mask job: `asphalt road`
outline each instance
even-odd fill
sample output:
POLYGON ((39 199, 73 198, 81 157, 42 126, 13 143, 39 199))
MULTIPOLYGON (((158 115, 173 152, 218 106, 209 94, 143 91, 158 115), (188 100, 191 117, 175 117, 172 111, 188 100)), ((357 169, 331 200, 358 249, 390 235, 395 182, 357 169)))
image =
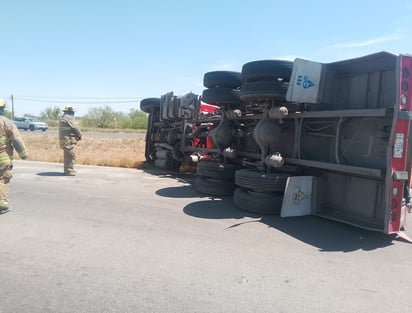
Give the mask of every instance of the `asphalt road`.
MULTIPOLYGON (((410 313, 412 305, 412 274, 409 270, 412 260, 412 245, 394 237, 311 216, 295 218, 261 217, 249 215, 235 208, 231 198, 211 198, 199 195, 191 186, 192 176, 176 177, 160 172, 88 166, 77 166, 78 173, 76 177, 61 176, 62 164, 16 161, 11 188, 12 211, 0 216, 0 313, 96 312, 180 312, 226 312, 277 312, 281 313, 314 312, 339 312, 410 313)), ((410 213, 407 221, 412 225, 410 213)))

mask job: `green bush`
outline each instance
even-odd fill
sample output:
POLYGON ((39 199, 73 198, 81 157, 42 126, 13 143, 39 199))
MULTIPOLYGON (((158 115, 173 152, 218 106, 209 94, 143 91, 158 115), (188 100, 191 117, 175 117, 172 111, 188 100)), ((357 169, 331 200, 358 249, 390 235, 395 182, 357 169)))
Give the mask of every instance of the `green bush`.
POLYGON ((132 109, 129 113, 126 118, 121 121, 118 128, 137 129, 146 129, 147 127, 147 114, 141 111, 134 109, 132 109))
MULTIPOLYGON (((94 129, 98 128, 103 129, 134 129, 138 130, 141 129, 145 130, 147 127, 147 114, 137 109, 131 109, 129 113, 117 112, 113 111, 109 106, 90 108, 87 114, 82 117, 77 117, 78 120, 81 127, 94 129)), ((58 126, 58 122, 62 114, 61 109, 57 107, 50 107, 41 112, 40 118, 51 126, 58 126)))
POLYGON ((125 117, 122 113, 114 112, 110 107, 106 106, 102 108, 90 108, 87 114, 82 117, 82 125, 87 127, 102 128, 117 128, 118 121, 125 117))
POLYGON ((46 121, 58 120, 62 114, 62 110, 58 107, 54 106, 56 107, 49 107, 40 113, 40 119, 44 121, 48 120, 46 121))

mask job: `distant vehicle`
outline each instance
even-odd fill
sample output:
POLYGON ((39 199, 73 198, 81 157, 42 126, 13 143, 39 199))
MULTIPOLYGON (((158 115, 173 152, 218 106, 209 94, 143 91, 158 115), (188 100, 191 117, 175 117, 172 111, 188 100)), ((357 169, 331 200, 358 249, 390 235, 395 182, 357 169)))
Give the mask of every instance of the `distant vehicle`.
POLYGON ((37 118, 24 118, 16 117, 13 122, 17 127, 19 129, 24 129, 25 131, 29 130, 32 131, 39 130, 46 131, 48 128, 48 124, 44 122, 39 121, 37 118))

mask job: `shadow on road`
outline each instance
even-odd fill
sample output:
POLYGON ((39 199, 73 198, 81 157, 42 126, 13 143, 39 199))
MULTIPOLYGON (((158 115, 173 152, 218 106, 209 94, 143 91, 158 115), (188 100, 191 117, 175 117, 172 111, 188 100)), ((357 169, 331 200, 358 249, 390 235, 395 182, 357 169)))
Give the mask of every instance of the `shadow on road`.
POLYGON ((156 194, 163 197, 172 198, 189 198, 198 197, 199 195, 193 188, 192 186, 184 185, 185 186, 175 187, 169 187, 160 189, 156 191, 156 194))
POLYGON ((36 174, 39 176, 47 176, 51 177, 56 176, 64 176, 66 175, 62 172, 41 172, 36 174))
POLYGON ((193 202, 183 208, 184 213, 191 216, 199 218, 216 219, 241 219, 247 217, 252 217, 259 218, 259 216, 248 213, 240 210, 234 206, 232 202, 232 198, 212 198, 208 200, 193 202))
POLYGON ((194 178, 193 174, 189 173, 183 173, 179 172, 171 171, 170 172, 163 169, 158 169, 150 167, 146 164, 142 169, 144 172, 157 177, 162 178, 167 178, 176 180, 185 183, 192 183, 194 179, 194 178))
POLYGON ((146 172, 160 177, 171 178, 181 181, 189 185, 174 187, 169 187, 157 190, 156 194, 163 197, 176 198, 198 198, 200 197, 206 200, 193 202, 187 205, 183 208, 183 212, 188 215, 198 218, 213 219, 236 219, 240 222, 232 225, 226 229, 245 226, 250 223, 262 223, 274 229, 282 232, 305 243, 316 247, 323 252, 350 252, 358 250, 363 250, 368 251, 393 245, 394 240, 403 240, 395 235, 389 235, 377 232, 366 230, 346 224, 314 216, 293 217, 283 218, 279 216, 263 216, 243 211, 234 206, 232 197, 226 197, 216 198, 200 194, 191 185, 194 179, 192 175, 186 174, 166 173, 160 170, 145 169, 146 172), (246 217, 256 219, 242 222, 241 220, 246 217))
POLYGON ((247 217, 256 218, 256 220, 236 223, 227 228, 242 227, 249 223, 255 222, 262 223, 270 227, 308 244, 318 248, 321 252, 349 252, 359 250, 363 250, 368 251, 392 245, 397 236, 365 230, 342 223, 337 222, 314 216, 293 217, 283 218, 279 216, 261 216, 242 211, 234 206, 231 197, 225 198, 213 198, 209 200, 194 202, 189 204, 183 208, 184 213, 193 217, 209 219, 241 219, 247 217))
POLYGON ((282 218, 278 216, 261 217, 261 222, 267 225, 285 233, 301 241, 316 247, 321 251, 325 252, 329 251, 331 252, 335 251, 348 252, 359 250, 363 250, 367 251, 385 247, 391 245, 396 236, 388 235, 381 233, 362 229, 346 224, 325 219, 320 217, 310 216, 282 218))

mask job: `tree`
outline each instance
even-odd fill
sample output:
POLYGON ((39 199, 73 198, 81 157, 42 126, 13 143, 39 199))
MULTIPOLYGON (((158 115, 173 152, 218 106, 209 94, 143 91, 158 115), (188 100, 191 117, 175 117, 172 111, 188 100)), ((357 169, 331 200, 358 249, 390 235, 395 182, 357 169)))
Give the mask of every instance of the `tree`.
POLYGON ((126 118, 123 112, 114 112, 110 107, 106 106, 102 108, 90 108, 88 112, 82 119, 82 126, 90 127, 103 128, 117 128, 119 122, 126 118))
POLYGON ((61 110, 60 108, 55 106, 56 107, 49 107, 40 113, 40 118, 44 120, 57 120, 60 118, 61 114, 61 110))
POLYGON ((136 129, 146 129, 147 127, 147 114, 139 110, 135 109, 131 109, 129 113, 126 118, 121 122, 120 126, 121 128, 136 129))

